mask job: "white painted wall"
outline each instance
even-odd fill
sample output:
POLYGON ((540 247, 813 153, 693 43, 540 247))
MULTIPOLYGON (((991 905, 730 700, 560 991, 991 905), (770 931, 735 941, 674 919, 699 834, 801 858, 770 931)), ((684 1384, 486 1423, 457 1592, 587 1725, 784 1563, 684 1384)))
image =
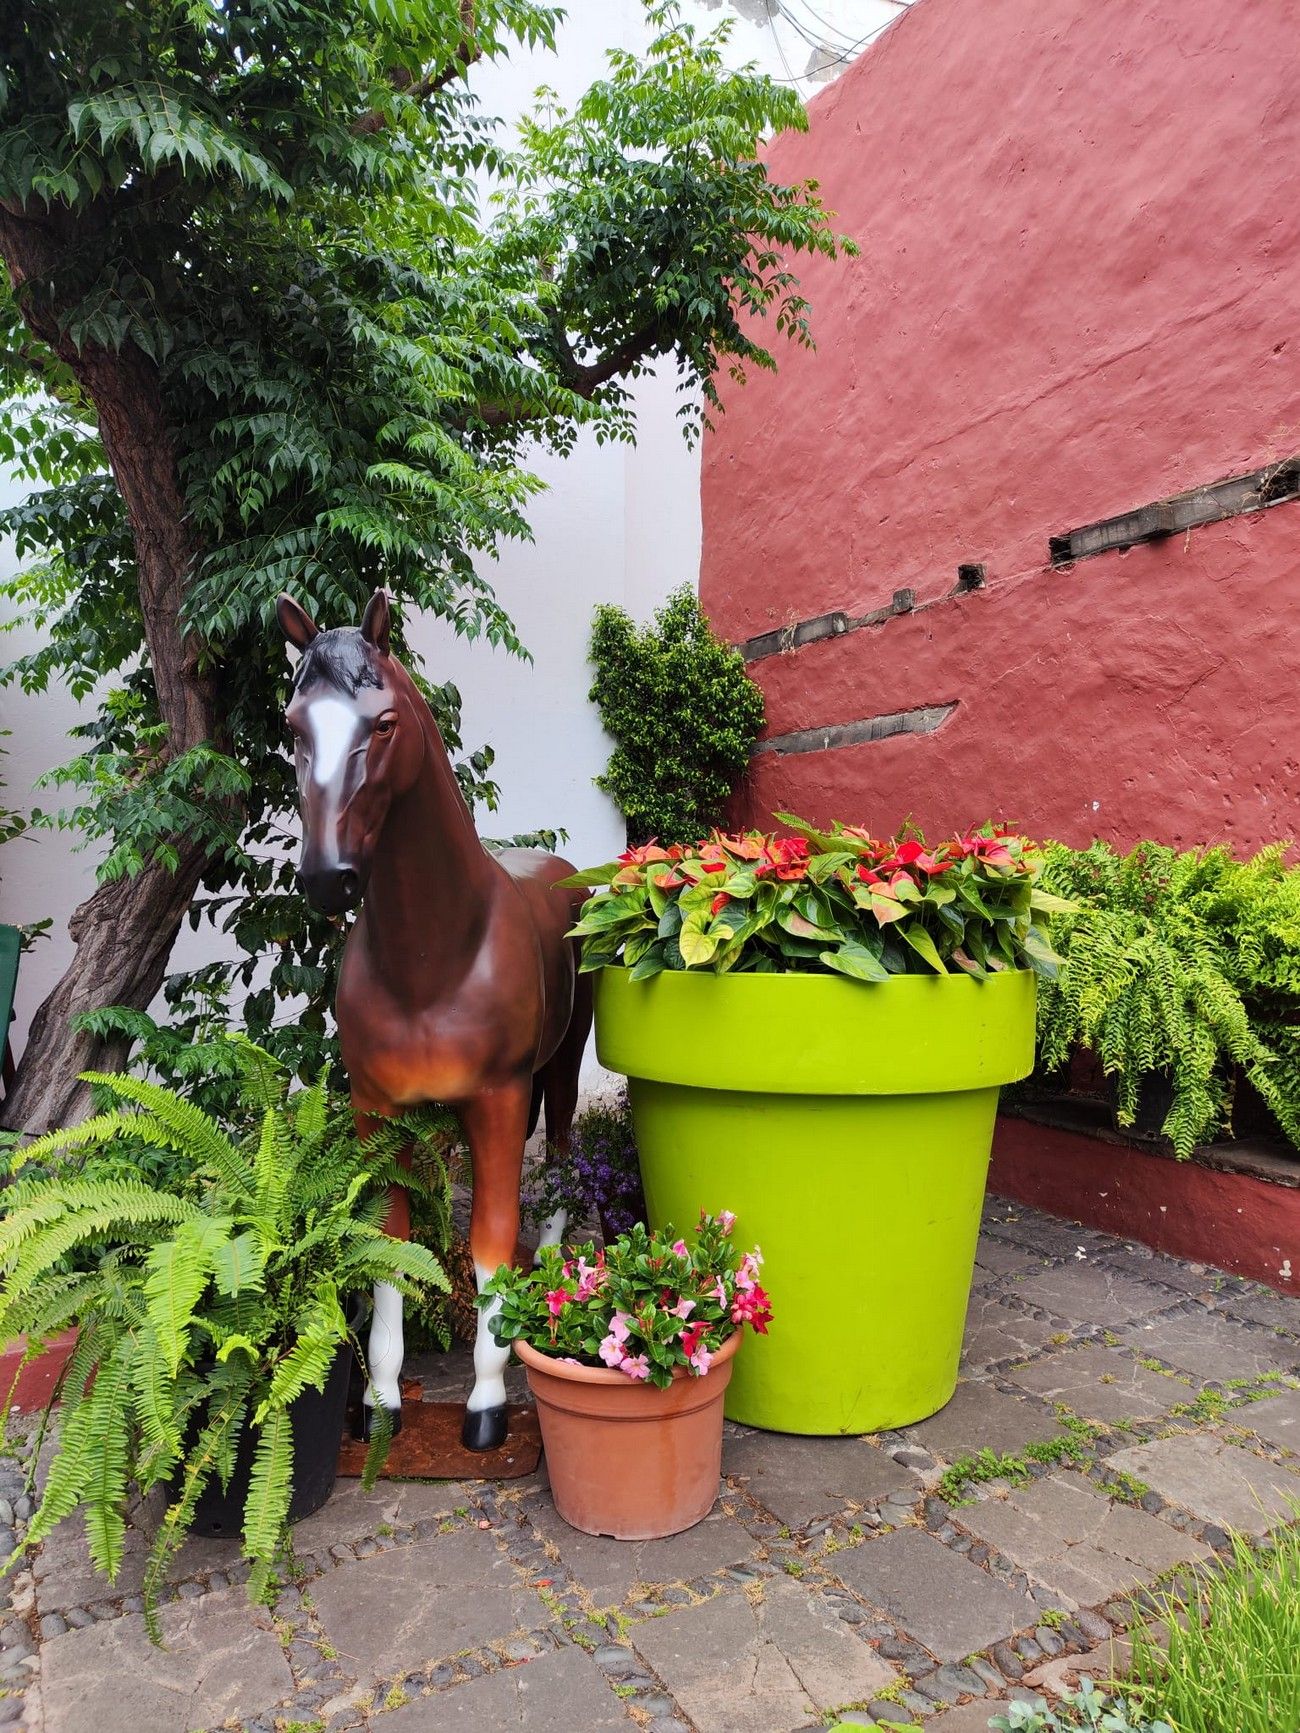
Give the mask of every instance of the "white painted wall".
MULTIPOLYGON (((674 381, 662 377, 644 381, 636 394, 641 437, 635 450, 599 446, 588 436, 565 461, 540 455, 535 466, 550 488, 533 506, 534 543, 504 548, 490 577, 534 658, 528 665, 484 644, 465 645, 437 620, 420 623, 411 634, 434 679, 453 678, 463 693, 465 745, 493 744, 503 803, 482 825, 487 834, 503 835, 547 825, 568 830, 567 855, 584 864, 609 858, 623 846, 621 816, 592 783, 610 749, 586 696, 591 678, 585 655, 593 607, 614 600, 645 619, 672 588, 697 580, 700 549, 699 460, 678 431, 674 381)), ((708 27, 730 10, 736 17, 732 49, 735 64, 751 60, 810 95, 851 60, 853 47, 896 17, 903 0, 682 0, 685 15, 708 27)), ((0 855, 0 919, 20 924, 53 915, 53 934, 23 961, 17 1000, 17 1051, 31 1015, 68 963, 73 948, 65 927, 72 910, 93 888, 94 859, 64 833, 46 833, 14 843, 0 855)), ((640 47, 648 37, 641 0, 570 0, 556 54, 523 55, 470 74, 487 112, 517 116, 543 81, 569 101, 601 74, 608 47, 640 47)), ((78 710, 61 692, 35 698, 0 690, 0 726, 11 730, 8 761, 1 764, 9 806, 28 806, 37 775, 73 755, 67 737, 78 710)), ((174 961, 178 967, 210 957, 223 938, 207 930, 183 935, 174 961)), ((4 660, 29 648, 30 636, 17 629, 0 642, 4 660)), ((0 474, 0 502, 18 497, 18 484, 0 474)), ((0 567, 12 568, 12 550, 0 546, 0 567)), ((34 797, 45 806, 59 805, 53 791, 34 797)))

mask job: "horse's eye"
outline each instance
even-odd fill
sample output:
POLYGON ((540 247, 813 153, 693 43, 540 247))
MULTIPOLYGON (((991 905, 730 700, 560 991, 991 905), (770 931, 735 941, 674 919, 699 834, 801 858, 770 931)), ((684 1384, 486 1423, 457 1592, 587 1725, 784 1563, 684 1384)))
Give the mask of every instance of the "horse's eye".
POLYGON ((397 720, 390 716, 383 716, 375 723, 375 732, 382 737, 390 736, 394 731, 397 720))

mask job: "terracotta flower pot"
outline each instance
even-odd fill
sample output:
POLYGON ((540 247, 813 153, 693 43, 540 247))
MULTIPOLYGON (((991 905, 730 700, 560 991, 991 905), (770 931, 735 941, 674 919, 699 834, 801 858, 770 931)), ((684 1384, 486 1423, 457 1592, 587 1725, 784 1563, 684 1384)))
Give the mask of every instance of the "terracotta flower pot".
POLYGON ((706 1375, 696 1376, 679 1367, 668 1389, 633 1381, 620 1371, 572 1364, 541 1353, 522 1341, 514 1342, 536 1403, 555 1508, 566 1522, 583 1532, 626 1540, 658 1539, 687 1529, 707 1516, 717 1497, 721 1467, 723 1400, 741 1338, 739 1330, 718 1350, 706 1375))

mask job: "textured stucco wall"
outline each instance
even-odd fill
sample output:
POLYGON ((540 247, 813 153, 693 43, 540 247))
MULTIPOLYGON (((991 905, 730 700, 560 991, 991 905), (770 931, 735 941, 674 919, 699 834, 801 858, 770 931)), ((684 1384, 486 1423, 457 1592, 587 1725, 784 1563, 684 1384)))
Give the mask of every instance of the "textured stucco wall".
POLYGON ((808 270, 819 348, 735 394, 704 455, 702 596, 719 630, 737 640, 835 608, 859 616, 909 586, 922 604, 951 592, 959 561, 987 563, 987 590, 756 663, 774 734, 958 701, 938 732, 754 762, 742 810, 754 820, 781 806, 890 826, 909 814, 938 827, 998 814, 1067 839, 1230 840, 1241 848, 1296 831, 1300 736, 1300 503, 1057 570, 1046 569, 1048 535, 1300 452, 1300 208, 1287 190, 1300 142, 1297 0, 1223 7, 1219 0, 920 0, 814 107, 810 136, 777 140, 771 155, 780 174, 812 173, 863 250, 860 261, 808 270))

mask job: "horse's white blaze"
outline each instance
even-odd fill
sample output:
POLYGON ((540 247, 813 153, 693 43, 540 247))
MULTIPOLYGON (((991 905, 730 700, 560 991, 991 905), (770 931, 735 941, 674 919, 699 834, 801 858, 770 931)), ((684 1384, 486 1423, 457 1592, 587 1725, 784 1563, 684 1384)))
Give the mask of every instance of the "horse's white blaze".
POLYGON ((403 1301, 399 1290, 386 1282, 377 1282, 374 1287, 372 1320, 367 1353, 370 1382, 363 1396, 366 1406, 381 1405, 391 1410, 401 1409, 400 1377, 404 1356, 403 1301))
MULTIPOLYGON (((474 1412, 504 1406, 507 1401, 504 1377, 510 1351, 508 1346, 499 1347, 492 1336, 490 1325, 501 1309, 501 1296, 496 1296, 480 1311, 477 1324, 474 1354, 475 1382, 467 1402, 467 1411, 474 1412)), ((495 1272, 475 1263, 477 1286, 480 1294, 495 1272)))
POLYGON ((308 703, 306 714, 312 737, 312 777, 318 786, 326 786, 332 781, 342 766, 358 729, 358 717, 355 709, 340 698, 324 694, 308 703))

